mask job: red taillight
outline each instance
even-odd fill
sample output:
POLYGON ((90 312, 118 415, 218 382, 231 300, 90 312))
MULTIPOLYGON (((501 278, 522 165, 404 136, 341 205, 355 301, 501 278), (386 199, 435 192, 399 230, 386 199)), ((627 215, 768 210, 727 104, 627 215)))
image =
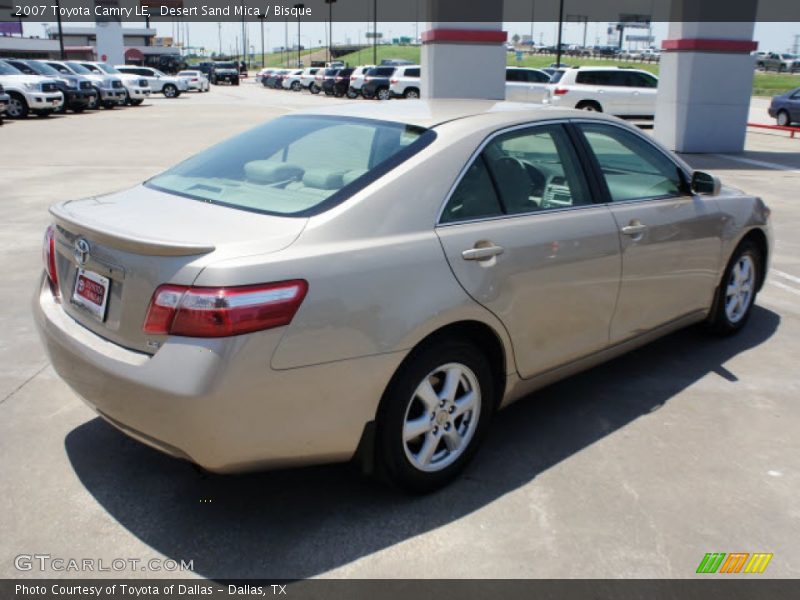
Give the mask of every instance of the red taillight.
POLYGON ((335 81, 341 81, 342 79, 342 77, 337 76, 336 78, 335 76, 335 81))
POLYGON ((290 323, 306 294, 309 285, 303 280, 293 280, 278 283, 224 288, 194 287, 171 285, 162 285, 154 293, 145 319, 144 332, 148 334, 167 334, 191 337, 227 337, 282 326, 290 323))
POLYGON ((58 279, 56 267, 55 244, 55 229, 51 224, 46 230, 43 243, 43 260, 47 276, 52 290, 55 295, 58 295, 58 279))
POLYGON ((390 82, 392 84, 396 84, 400 81, 397 79, 391 79, 390 82))
POLYGON ((364 78, 364 82, 366 82, 370 81, 371 78, 366 76, 364 78))
POLYGON ((355 81, 357 78, 357 76, 351 76, 350 79, 351 81, 355 81))
POLYGON ((569 90, 566 88, 556 87, 554 90, 554 95, 562 95, 566 94, 569 90))

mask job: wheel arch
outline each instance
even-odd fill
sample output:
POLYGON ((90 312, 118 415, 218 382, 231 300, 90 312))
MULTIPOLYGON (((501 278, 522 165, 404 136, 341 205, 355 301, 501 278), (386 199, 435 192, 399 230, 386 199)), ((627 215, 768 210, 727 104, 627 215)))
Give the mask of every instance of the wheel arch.
POLYGON ((759 275, 759 279, 757 283, 757 290, 761 290, 766 279, 767 269, 769 262, 769 245, 766 234, 761 228, 756 227, 749 230, 739 241, 731 254, 732 257, 736 252, 744 243, 749 242, 754 243, 759 250, 760 254, 759 275))

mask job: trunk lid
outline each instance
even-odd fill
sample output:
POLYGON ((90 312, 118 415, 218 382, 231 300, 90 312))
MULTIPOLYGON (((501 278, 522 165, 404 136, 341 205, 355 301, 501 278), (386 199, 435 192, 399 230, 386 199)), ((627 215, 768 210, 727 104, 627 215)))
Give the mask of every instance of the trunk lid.
POLYGON ((152 294, 159 285, 167 283, 190 285, 210 262, 245 256, 275 252, 290 246, 304 229, 307 219, 270 216, 211 204, 162 192, 142 186, 109 195, 61 203, 51 208, 56 224, 55 243, 58 280, 64 310, 88 329, 117 344, 138 351, 153 353, 163 340, 143 332, 142 327, 152 294), (108 279, 108 293, 104 317, 97 316, 74 300, 79 268, 108 279))

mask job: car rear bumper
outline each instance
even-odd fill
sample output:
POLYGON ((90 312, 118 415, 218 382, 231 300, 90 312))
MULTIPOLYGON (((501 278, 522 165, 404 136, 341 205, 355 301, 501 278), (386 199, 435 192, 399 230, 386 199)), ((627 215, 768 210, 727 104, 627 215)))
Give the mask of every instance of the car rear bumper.
POLYGON ((768 109, 768 113, 770 117, 775 118, 777 117, 777 110, 774 106, 770 106, 768 109))
POLYGON ((397 352, 294 369, 273 370, 268 363, 283 334, 282 328, 237 337, 209 339, 171 338, 153 355, 132 351, 105 340, 77 323, 65 312, 43 279, 33 301, 35 322, 54 369, 75 392, 104 419, 133 438, 173 456, 189 460, 213 472, 239 472, 270 467, 349 460, 355 454, 366 423, 373 420, 384 388, 405 355, 397 352))

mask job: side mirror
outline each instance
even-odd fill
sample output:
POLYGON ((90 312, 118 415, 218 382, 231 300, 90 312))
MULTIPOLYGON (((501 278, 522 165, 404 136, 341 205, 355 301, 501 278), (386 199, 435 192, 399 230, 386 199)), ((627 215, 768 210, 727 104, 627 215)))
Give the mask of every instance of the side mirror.
POLYGON ((721 188, 721 183, 718 177, 702 171, 694 171, 692 175, 691 184, 691 189, 693 193, 700 195, 705 195, 714 196, 719 195, 721 188))

